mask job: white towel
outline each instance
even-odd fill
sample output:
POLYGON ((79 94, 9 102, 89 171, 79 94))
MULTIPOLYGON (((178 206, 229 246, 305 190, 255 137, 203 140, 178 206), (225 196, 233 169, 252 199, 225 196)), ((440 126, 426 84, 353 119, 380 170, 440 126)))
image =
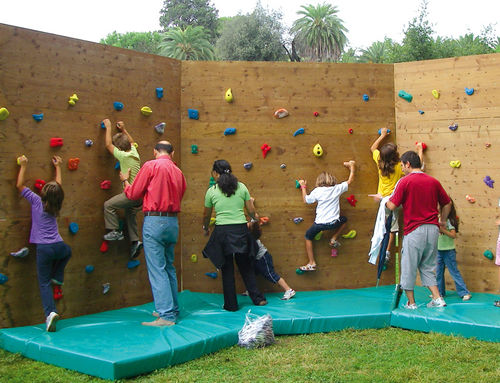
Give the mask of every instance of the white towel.
POLYGON ((376 219, 374 228, 374 232, 373 236, 371 240, 371 247, 369 253, 369 263, 375 265, 379 254, 382 241, 386 231, 385 226, 385 216, 386 202, 389 200, 390 196, 386 196, 381 200, 376 219))

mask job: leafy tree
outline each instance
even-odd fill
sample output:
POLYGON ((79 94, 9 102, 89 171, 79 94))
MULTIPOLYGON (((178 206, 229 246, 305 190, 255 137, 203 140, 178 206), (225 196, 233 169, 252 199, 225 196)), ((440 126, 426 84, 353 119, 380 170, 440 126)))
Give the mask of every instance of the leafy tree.
POLYGON ((215 43, 217 37, 218 23, 218 10, 207 0, 164 0, 163 7, 160 12, 160 24, 166 32, 171 27, 179 27, 184 30, 189 26, 203 26, 209 35, 211 43, 215 43))
POLYGON ((217 42, 216 47, 217 56, 223 60, 264 61, 281 61, 285 59, 285 51, 282 44, 283 27, 281 21, 282 16, 280 12, 267 10, 258 2, 252 13, 244 15, 240 14, 236 16, 226 20, 220 37, 217 42))
POLYGON ((324 3, 324 4, 301 6, 302 10, 297 11, 297 15, 302 15, 302 17, 294 21, 291 29, 291 33, 295 34, 298 42, 299 52, 305 57, 310 57, 310 59, 320 61, 325 61, 329 60, 338 61, 347 42, 345 32, 349 31, 343 26, 343 22, 337 15, 338 11, 337 7, 324 3))
POLYGON ((372 45, 366 49, 361 49, 361 55, 358 61, 365 63, 385 63, 385 43, 378 41, 371 44, 372 45))
POLYGON ((340 59, 340 62, 345 63, 354 63, 358 62, 358 57, 357 59, 356 52, 357 50, 354 48, 348 48, 342 55, 340 59))
POLYGON ((124 34, 120 34, 115 31, 107 35, 106 38, 100 40, 100 44, 104 44, 129 49, 147 53, 155 54, 159 54, 159 45, 163 36, 158 32, 128 32, 124 34))
POLYGON ((212 60, 215 58, 213 46, 209 42, 207 34, 203 27, 199 26, 194 27, 188 26, 184 30, 178 27, 171 29, 164 34, 164 39, 160 46, 160 54, 164 56, 181 60, 212 60))

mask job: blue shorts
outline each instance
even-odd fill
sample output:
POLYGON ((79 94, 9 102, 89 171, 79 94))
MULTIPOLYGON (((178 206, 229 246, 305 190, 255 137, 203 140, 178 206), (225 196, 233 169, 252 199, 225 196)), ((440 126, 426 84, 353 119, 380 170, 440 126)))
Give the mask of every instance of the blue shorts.
POLYGON ((319 224, 313 223, 313 224, 307 231, 305 235, 305 238, 309 240, 313 240, 314 238, 319 232, 328 230, 332 230, 336 229, 347 222, 347 218, 343 216, 339 216, 339 219, 331 223, 327 224, 319 224))
POLYGON ((272 257, 268 251, 262 257, 254 262, 255 274, 260 274, 268 280, 273 283, 277 283, 281 277, 275 272, 272 257))

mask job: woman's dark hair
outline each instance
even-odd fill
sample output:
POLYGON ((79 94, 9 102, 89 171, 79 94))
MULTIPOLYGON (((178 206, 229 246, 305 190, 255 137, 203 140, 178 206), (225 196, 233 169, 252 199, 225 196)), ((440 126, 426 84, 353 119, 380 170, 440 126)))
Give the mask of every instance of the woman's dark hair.
POLYGON ((254 221, 252 220, 249 224, 249 230, 252 236, 255 240, 260 239, 262 233, 259 221, 254 221))
POLYGON ((452 226, 454 226, 456 232, 458 233, 459 231, 459 220, 457 215, 456 212, 455 206, 453 200, 452 201, 450 197, 451 204, 451 208, 448 218, 452 226))
POLYGON ((238 180, 232 173, 231 166, 227 161, 223 160, 216 160, 213 165, 213 169, 212 170, 216 172, 219 176, 217 183, 222 192, 228 197, 234 194, 238 186, 238 180))
POLYGON ((380 157, 378 163, 379 168, 381 172, 381 176, 388 177, 394 172, 395 167, 399 164, 400 160, 399 158, 399 154, 397 150, 397 146, 393 143, 387 143, 380 148, 380 157))
POLYGON ((421 162, 420 158, 416 152, 412 151, 407 151, 402 155, 400 160, 403 164, 408 163, 409 163, 411 168, 414 169, 420 169, 422 165, 421 166, 421 162))
POLYGON ((43 206, 43 210, 47 213, 53 216, 58 216, 60 210, 64 199, 64 192, 61 185, 54 181, 50 181, 44 185, 41 191, 41 198, 43 206))

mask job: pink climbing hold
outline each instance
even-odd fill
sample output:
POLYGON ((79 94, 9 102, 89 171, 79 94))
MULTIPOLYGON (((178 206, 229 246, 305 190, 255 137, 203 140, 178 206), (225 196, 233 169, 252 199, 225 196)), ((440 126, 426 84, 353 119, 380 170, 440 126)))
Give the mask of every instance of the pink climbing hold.
POLYGON ((111 185, 111 181, 109 180, 105 180, 103 181, 102 181, 100 185, 101 189, 106 190, 110 189, 111 185))

